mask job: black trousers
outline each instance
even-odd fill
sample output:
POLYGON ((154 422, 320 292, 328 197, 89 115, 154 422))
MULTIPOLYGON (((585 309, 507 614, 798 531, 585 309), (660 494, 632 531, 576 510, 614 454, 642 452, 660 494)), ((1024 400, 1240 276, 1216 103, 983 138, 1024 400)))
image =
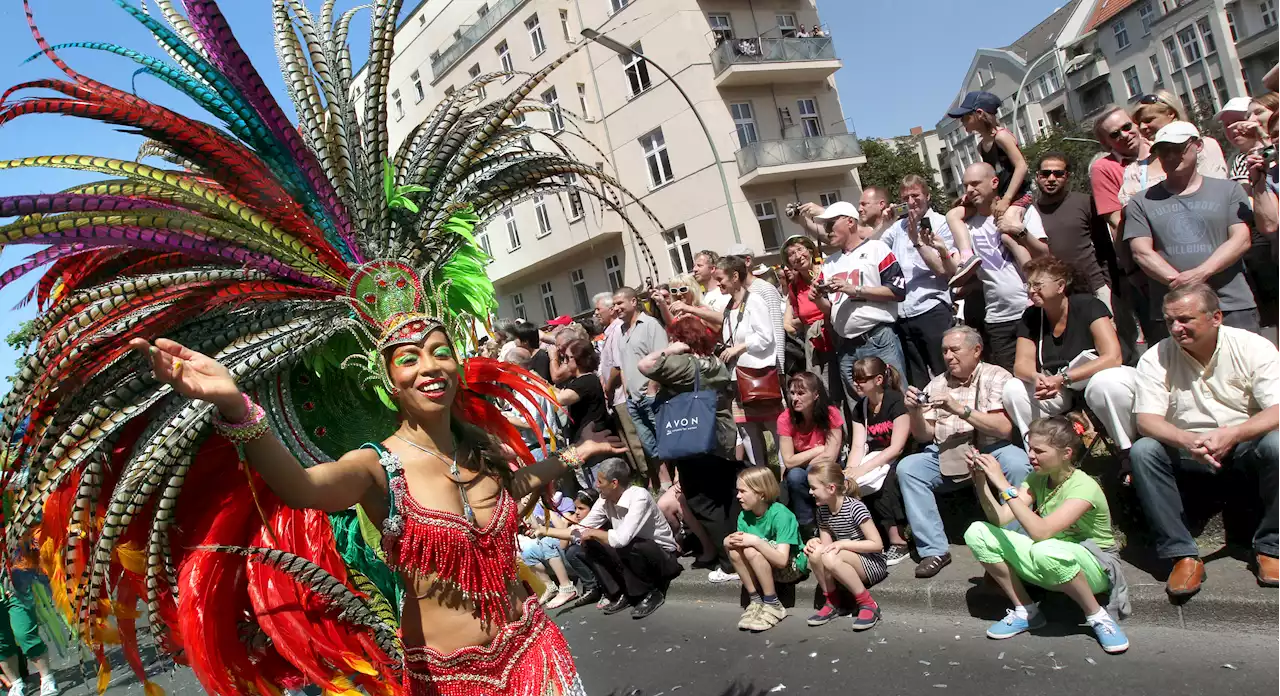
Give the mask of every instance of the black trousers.
POLYGON ((1003 368, 1012 373, 1015 361, 1018 320, 996 323, 988 322, 980 326, 979 330, 984 342, 983 361, 1003 368))
POLYGON ((615 598, 624 593, 636 601, 655 589, 665 590, 670 580, 678 575, 682 569, 674 553, 666 550, 651 539, 636 538, 628 544, 617 548, 593 539, 582 542, 586 558, 594 571, 601 588, 607 596, 615 598))
MULTIPOLYGON (((903 533, 908 523, 902 498, 897 479, 895 463, 879 490, 863 497, 863 501, 871 511, 876 522, 880 527, 897 526, 903 533)), ((886 538, 885 544, 887 548, 888 543, 886 538)))
POLYGON ((916 316, 900 319, 896 326, 904 353, 907 373, 904 377, 908 384, 921 388, 926 386, 932 375, 942 374, 945 369, 942 353, 941 342, 943 333, 953 325, 954 316, 950 304, 946 302, 938 302, 934 307, 916 316))
POLYGON ((740 506, 736 498, 736 477, 742 466, 740 462, 728 460, 712 455, 677 460, 676 464, 680 485, 688 506, 693 515, 703 526, 715 547, 716 561, 724 572, 732 572, 732 564, 723 546, 723 539, 735 531, 740 506))

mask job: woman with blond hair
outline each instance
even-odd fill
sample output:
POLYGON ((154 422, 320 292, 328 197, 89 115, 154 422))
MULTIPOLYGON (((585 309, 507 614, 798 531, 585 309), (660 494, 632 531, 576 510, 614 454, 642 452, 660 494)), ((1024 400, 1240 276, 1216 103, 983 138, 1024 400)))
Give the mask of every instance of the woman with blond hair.
MULTIPOLYGON (((1143 137, 1148 141, 1152 141, 1160 129, 1176 121, 1188 122, 1188 114, 1180 99, 1165 90, 1157 90, 1140 98, 1131 115, 1143 137)), ((1126 166, 1122 183, 1118 196, 1120 203, 1125 205, 1135 195, 1165 180, 1167 176, 1158 160, 1152 153, 1145 158, 1134 161, 1126 166)), ((1201 134, 1203 147, 1197 158, 1197 170, 1203 176, 1222 179, 1228 178, 1227 164, 1221 146, 1214 138, 1201 134)))
POLYGON ((681 316, 688 313, 683 307, 696 307, 701 305, 703 293, 701 286, 691 274, 681 274, 674 277, 665 284, 667 293, 654 293, 654 303, 661 316, 664 326, 670 326, 681 316))

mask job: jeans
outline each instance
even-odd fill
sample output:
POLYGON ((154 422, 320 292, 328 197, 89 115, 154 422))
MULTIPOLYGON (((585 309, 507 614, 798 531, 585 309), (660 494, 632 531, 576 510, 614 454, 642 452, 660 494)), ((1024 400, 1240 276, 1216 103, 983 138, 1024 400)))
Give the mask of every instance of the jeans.
MULTIPOLYGON (((1208 465, 1191 459, 1189 455, 1152 438, 1144 437, 1135 442, 1130 451, 1133 483, 1148 522, 1156 537, 1157 556, 1166 559, 1200 556, 1195 540, 1187 528, 1176 476, 1178 470, 1217 473, 1208 465)), ((1238 444, 1222 463, 1223 467, 1248 467, 1258 478, 1258 490, 1267 508, 1252 540, 1257 552, 1274 557, 1278 556, 1277 494, 1278 476, 1278 436, 1275 430, 1257 439, 1238 444)))
POLYGON ((641 442, 646 458, 651 460, 655 457, 656 447, 656 408, 654 398, 648 395, 637 398, 628 397, 626 406, 636 433, 641 442))
MULTIPOLYGON (((921 452, 904 458, 898 464, 897 475, 916 547, 921 557, 938 556, 948 552, 948 542, 934 492, 954 489, 972 484, 971 480, 955 481, 944 478, 941 473, 937 445, 931 444, 921 452)), ((1019 487, 1031 470, 1026 452, 1015 444, 1000 442, 982 449, 982 451, 991 454, 1000 462, 1003 473, 1014 487, 1019 487)))
POLYGON ((815 522, 816 512, 815 502, 809 491, 809 486, 807 477, 808 473, 807 467, 795 467, 786 469, 784 476, 784 483, 789 496, 789 508, 794 514, 799 525, 811 525, 815 522))
POLYGON ((569 569, 580 581, 582 585, 583 595, 588 594, 597 588, 597 579, 593 570, 587 561, 585 551, 580 544, 571 544, 564 552, 564 560, 569 569))
POLYGON ((878 357, 888 365, 892 366, 902 375, 905 371, 903 351, 900 341, 891 324, 881 324, 856 339, 837 339, 837 357, 841 382, 839 392, 831 390, 832 403, 839 403, 839 395, 843 393, 847 406, 848 412, 852 413, 854 405, 858 398, 852 387, 853 366, 857 360, 869 357, 878 357))
POLYGON ((923 389, 933 376, 940 374, 945 370, 941 348, 942 334, 953 325, 954 316, 950 304, 940 301, 932 308, 916 316, 900 319, 897 326, 905 359, 906 369, 905 379, 908 384, 923 389))

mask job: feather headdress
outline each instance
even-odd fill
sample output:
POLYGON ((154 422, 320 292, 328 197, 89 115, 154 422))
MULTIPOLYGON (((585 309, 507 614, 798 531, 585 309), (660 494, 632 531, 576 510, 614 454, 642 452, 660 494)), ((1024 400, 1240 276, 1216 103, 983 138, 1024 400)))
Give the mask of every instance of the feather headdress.
MULTIPOLYGON (((251 475, 228 476, 235 449, 211 432, 212 406, 183 399, 153 377, 146 362, 127 348, 130 338, 170 337, 219 360, 263 404, 275 432, 304 466, 331 459, 394 426, 385 396, 342 367, 355 354, 379 374, 381 349, 442 325, 459 339, 496 307, 473 230, 509 206, 533 196, 569 191, 592 198, 630 225, 617 181, 573 158, 552 133, 555 152, 533 150, 527 137, 540 131, 510 118, 538 108, 523 101, 569 54, 517 82, 507 96, 485 102, 484 87, 512 74, 482 74, 441 102, 392 152, 387 129, 387 85, 400 0, 375 0, 364 90, 354 89, 347 35, 358 7, 337 16, 331 0, 314 16, 300 0, 271 1, 278 61, 299 122, 292 123, 257 73, 214 0, 156 0, 158 18, 144 4, 112 0, 155 37, 164 58, 102 41, 48 45, 23 1, 39 51, 67 76, 18 84, 0 95, 0 125, 27 114, 59 114, 105 122, 146 137, 136 162, 89 155, 39 155, 0 162, 0 170, 48 166, 93 173, 93 180, 58 193, 0 197, 0 243, 46 245, 0 278, 0 286, 47 265, 31 297, 39 305, 31 348, 0 413, 0 442, 13 442, 30 481, 17 497, 5 533, 10 548, 34 536, 58 605, 97 652, 146 602, 153 631, 170 653, 191 666, 211 693, 273 693, 278 687, 314 683, 340 693, 356 684, 375 694, 391 690, 397 589, 358 519, 286 508, 251 475), (78 73, 61 56, 82 48, 127 59, 207 112, 211 123, 201 122, 78 73), (55 96, 21 96, 36 88, 55 96)), ((509 439, 524 459, 530 454, 490 400, 549 394, 528 372, 473 358, 455 408, 470 422, 509 439)))

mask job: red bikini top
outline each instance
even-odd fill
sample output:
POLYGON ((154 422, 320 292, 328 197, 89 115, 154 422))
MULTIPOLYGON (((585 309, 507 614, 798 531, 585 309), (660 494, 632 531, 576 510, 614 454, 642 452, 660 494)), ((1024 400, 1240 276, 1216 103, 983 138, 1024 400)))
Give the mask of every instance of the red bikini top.
POLYGON ((382 464, 387 473, 390 492, 388 515, 382 526, 383 548, 388 565, 398 571, 421 576, 434 574, 438 579, 459 591, 465 600, 475 605, 483 621, 499 625, 507 624, 510 584, 517 579, 517 534, 519 525, 517 504, 505 488, 500 489, 497 503, 487 524, 480 528, 463 515, 423 507, 408 491, 398 455, 376 446, 382 464))

